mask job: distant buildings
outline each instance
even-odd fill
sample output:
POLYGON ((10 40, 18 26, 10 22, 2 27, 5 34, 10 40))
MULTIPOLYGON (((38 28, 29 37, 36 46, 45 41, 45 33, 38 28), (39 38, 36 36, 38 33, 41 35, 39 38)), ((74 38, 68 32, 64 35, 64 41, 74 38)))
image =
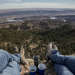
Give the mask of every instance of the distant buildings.
POLYGON ((24 21, 20 19, 8 18, 7 18, 7 22, 22 22, 24 21))
POLYGON ((54 17, 50 17, 51 20, 56 20, 58 18, 54 17))
POLYGON ((64 18, 61 18, 53 16, 49 18, 52 20, 56 20, 64 22, 68 21, 64 18))

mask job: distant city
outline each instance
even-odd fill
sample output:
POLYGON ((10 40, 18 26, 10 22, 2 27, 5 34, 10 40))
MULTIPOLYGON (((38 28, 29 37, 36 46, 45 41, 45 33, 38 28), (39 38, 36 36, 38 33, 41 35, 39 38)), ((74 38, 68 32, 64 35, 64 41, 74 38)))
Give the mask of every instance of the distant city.
POLYGON ((37 8, 33 9, 14 9, 4 10, 0 10, 0 28, 8 28, 10 24, 15 24, 13 25, 18 24, 19 24, 19 25, 23 23, 24 21, 29 20, 37 20, 38 21, 50 19, 52 20, 56 20, 64 22, 71 21, 71 22, 75 22, 75 9, 56 9, 52 8, 54 9, 49 8, 51 9, 47 8, 48 9, 44 8, 40 8, 36 9, 37 8))

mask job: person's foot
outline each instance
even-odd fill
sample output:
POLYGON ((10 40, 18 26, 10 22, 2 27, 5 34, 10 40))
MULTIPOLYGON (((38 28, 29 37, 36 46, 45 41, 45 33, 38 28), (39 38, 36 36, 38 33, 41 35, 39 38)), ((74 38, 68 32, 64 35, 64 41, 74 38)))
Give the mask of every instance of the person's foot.
POLYGON ((55 42, 50 42, 48 46, 48 54, 52 54, 50 53, 54 50, 58 50, 58 47, 53 43, 55 42))
POLYGON ((53 43, 55 42, 50 42, 48 45, 47 56, 47 58, 50 57, 51 54, 53 50, 58 50, 58 47, 53 43))

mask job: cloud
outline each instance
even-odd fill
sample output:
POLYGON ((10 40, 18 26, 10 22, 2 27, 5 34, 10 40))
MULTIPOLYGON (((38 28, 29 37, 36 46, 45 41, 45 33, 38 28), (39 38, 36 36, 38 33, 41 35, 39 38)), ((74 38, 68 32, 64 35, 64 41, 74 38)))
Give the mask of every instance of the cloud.
POLYGON ((12 3, 16 3, 14 2, 19 3, 17 2, 22 2, 22 0, 0 0, 0 4, 3 3, 1 4, 12 3))
POLYGON ((33 3, 29 2, 31 3, 27 2, 25 3, 10 3, 9 5, 9 3, 1 5, 0 6, 1 9, 6 9, 19 8, 75 8, 75 5, 70 5, 72 4, 68 5, 70 4, 64 4, 60 3, 62 4, 58 3, 47 3, 49 2, 44 3, 43 1, 43 3, 37 2, 39 3, 35 2, 31 2, 33 3), (4 7, 3 8, 3 6, 4 6, 4 7))
POLYGON ((74 3, 75 1, 75 0, 0 0, 0 3, 10 3, 14 2, 12 3, 24 2, 48 2, 59 3, 63 2, 70 3, 74 3))
POLYGON ((75 0, 0 0, 0 9, 5 9, 18 8, 75 8, 75 0))

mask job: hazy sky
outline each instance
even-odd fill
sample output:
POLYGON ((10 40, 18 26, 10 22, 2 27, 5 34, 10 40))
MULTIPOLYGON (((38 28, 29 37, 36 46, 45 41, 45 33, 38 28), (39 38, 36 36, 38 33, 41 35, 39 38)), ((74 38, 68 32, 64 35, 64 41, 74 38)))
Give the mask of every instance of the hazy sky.
POLYGON ((75 0, 0 0, 0 9, 5 9, 18 8, 75 8, 75 0))

